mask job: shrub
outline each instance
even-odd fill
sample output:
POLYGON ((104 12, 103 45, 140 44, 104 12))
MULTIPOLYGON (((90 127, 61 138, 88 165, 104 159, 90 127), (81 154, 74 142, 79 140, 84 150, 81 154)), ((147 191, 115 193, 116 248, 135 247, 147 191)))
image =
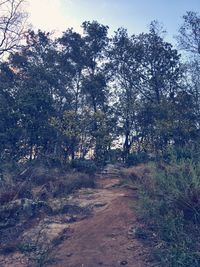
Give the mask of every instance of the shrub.
POLYGON ((140 165, 132 167, 126 168, 121 168, 119 172, 121 177, 127 180, 127 179, 131 181, 132 182, 143 182, 144 184, 144 179, 149 179, 150 170, 149 166, 148 168, 145 164, 140 164, 140 165))
POLYGON ((93 161, 89 160, 84 160, 76 159, 71 162, 72 169, 73 168, 75 168, 78 172, 82 172, 90 174, 94 174, 97 170, 97 166, 96 165, 93 161))
POLYGON ((55 184, 54 194, 53 192, 54 197, 56 197, 72 193, 77 190, 83 188, 91 188, 95 187, 95 182, 94 178, 90 175, 82 173, 70 173, 72 174, 68 174, 67 177, 62 177, 64 178, 60 179, 55 184))
POLYGON ((149 158, 148 154, 144 152, 139 152, 141 153, 135 153, 129 154, 127 160, 126 159, 126 164, 129 166, 137 165, 139 164, 148 162, 149 158))
POLYGON ((146 223, 146 227, 152 231, 156 237, 155 258, 160 262, 160 266, 179 267, 188 267, 192 266, 195 267, 200 266, 200 258, 199 249, 200 235, 199 231, 200 223, 200 164, 187 160, 182 160, 161 168, 160 165, 155 167, 150 178, 141 181, 139 207, 138 211, 142 220, 146 223))
POLYGON ((198 150, 199 152, 199 147, 195 147, 195 146, 191 144, 191 145, 180 146, 170 147, 161 155, 159 156, 159 160, 162 161, 163 161, 169 164, 172 162, 178 162, 184 160, 192 160, 192 161, 197 163, 199 160, 199 155, 198 150))

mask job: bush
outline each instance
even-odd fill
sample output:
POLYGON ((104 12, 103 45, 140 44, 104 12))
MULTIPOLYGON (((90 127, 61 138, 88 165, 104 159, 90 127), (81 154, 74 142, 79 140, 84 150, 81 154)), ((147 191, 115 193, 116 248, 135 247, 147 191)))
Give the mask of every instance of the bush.
POLYGON ((127 168, 121 168, 119 171, 119 173, 122 178, 131 182, 137 183, 144 182, 144 178, 145 179, 147 180, 150 174, 150 169, 148 166, 147 168, 145 164, 139 164, 138 166, 134 166, 127 168))
POLYGON ((142 153, 135 153, 129 154, 127 160, 126 159, 126 164, 129 166, 137 165, 139 164, 148 162, 149 158, 148 154, 144 152, 140 152, 142 153))
POLYGON ((97 167, 95 163, 93 161, 89 160, 84 160, 76 159, 71 162, 72 169, 73 168, 74 168, 79 172, 83 172, 89 174, 93 174, 97 171, 97 167))
POLYGON ((63 179, 59 179, 59 181, 53 186, 55 186, 54 193, 53 192, 55 198, 56 197, 72 193, 77 190, 83 188, 94 188, 95 186, 95 182, 94 178, 90 175, 82 173, 71 173, 73 174, 68 174, 67 177, 63 177, 63 179))
POLYGON ((160 262, 160 266, 179 267, 195 267, 200 266, 200 256, 199 251, 200 235, 199 231, 200 223, 200 164, 187 160, 182 160, 169 165, 161 166, 154 166, 154 171, 149 179, 143 180, 141 185, 139 207, 138 212, 145 223, 147 228, 152 230, 152 231, 156 237, 155 258, 160 262))
POLYGON ((169 164, 173 162, 173 161, 178 162, 184 160, 192 160, 192 161, 197 163, 199 160, 199 155, 198 150, 199 152, 199 147, 197 147, 191 144, 191 145, 186 146, 182 146, 170 147, 161 155, 159 156, 159 160, 162 161, 163 161, 169 164))

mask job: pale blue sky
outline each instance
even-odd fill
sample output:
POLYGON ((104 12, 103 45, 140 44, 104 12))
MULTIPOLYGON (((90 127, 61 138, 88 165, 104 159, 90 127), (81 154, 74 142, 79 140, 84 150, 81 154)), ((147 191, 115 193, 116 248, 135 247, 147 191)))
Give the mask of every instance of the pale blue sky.
POLYGON ((195 11, 200 13, 200 0, 106 0, 30 0, 30 11, 31 15, 30 19, 32 23, 36 27, 49 30, 54 29, 62 31, 68 27, 73 27, 78 30, 79 25, 86 20, 96 20, 110 27, 110 34, 119 27, 122 26, 128 29, 130 34, 137 33, 148 30, 149 23, 153 20, 157 20, 163 23, 164 27, 168 32, 168 38, 171 39, 177 32, 177 30, 182 21, 181 17, 185 14, 186 11, 195 11))

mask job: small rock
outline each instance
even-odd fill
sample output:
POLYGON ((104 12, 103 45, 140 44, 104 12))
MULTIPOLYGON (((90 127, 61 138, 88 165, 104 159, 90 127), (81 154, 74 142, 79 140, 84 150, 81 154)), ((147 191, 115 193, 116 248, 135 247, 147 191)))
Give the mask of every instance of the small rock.
POLYGON ((108 204, 106 203, 102 203, 98 202, 100 203, 96 203, 95 202, 94 207, 98 208, 103 207, 108 204))
POLYGON ((123 261, 122 262, 121 260, 120 265, 124 265, 123 266, 128 264, 129 263, 125 260, 123 261))
POLYGON ((67 257, 71 257, 73 254, 74 253, 67 253, 67 257))
POLYGON ((114 233, 109 233, 107 236, 111 238, 117 237, 116 236, 116 234, 114 233))
POLYGON ((134 246, 131 246, 127 247, 127 250, 133 250, 134 248, 134 246))

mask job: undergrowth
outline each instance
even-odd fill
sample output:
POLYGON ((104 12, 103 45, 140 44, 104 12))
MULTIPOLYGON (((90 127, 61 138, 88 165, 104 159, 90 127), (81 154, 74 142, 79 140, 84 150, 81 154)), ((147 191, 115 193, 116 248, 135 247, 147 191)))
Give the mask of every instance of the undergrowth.
POLYGON ((144 225, 145 230, 148 234, 149 240, 153 245, 153 251, 154 259, 159 262, 159 266, 168 267, 195 267, 200 266, 200 163, 194 162, 191 160, 180 160, 172 162, 169 164, 158 164, 154 163, 148 166, 149 170, 150 170, 144 179, 139 181, 140 185, 139 207, 138 212, 144 225))

